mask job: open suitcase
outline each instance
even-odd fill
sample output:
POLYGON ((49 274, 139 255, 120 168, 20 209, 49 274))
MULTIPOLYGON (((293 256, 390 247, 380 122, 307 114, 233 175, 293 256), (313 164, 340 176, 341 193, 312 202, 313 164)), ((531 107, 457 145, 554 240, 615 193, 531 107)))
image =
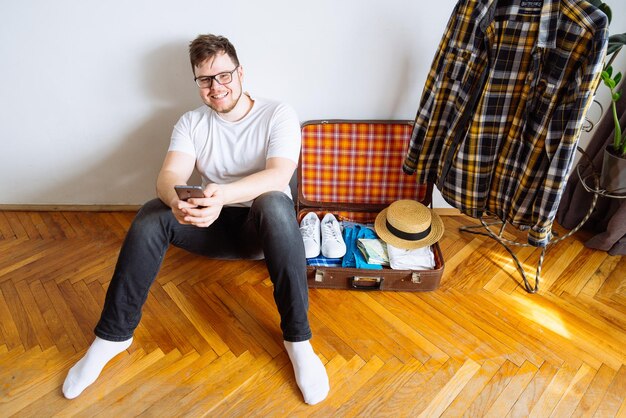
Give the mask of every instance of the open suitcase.
MULTIPOLYGON (((378 213, 394 201, 402 199, 414 199, 428 206, 432 198, 432 185, 417 185, 413 178, 402 173, 402 165, 412 131, 413 121, 320 120, 305 122, 302 126, 302 144, 297 185, 298 197, 296 205, 299 222, 308 212, 315 211, 320 218, 330 211, 341 221, 350 221, 365 224, 373 223, 378 213)), ((439 287, 444 266, 444 262, 440 247, 437 243, 431 247, 435 260, 435 267, 430 270, 399 270, 385 267, 381 270, 307 265, 308 286, 314 288, 414 291, 430 291, 439 287)))

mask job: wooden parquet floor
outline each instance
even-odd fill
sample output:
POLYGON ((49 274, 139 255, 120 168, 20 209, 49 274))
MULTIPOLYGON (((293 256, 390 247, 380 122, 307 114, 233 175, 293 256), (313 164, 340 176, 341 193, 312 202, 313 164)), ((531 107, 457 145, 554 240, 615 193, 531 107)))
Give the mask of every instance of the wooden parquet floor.
MULTIPOLYGON (((444 216, 446 233, 441 243, 446 265, 440 289, 428 293, 339 291, 314 289, 310 291, 310 319, 314 334, 312 343, 326 365, 332 386, 328 399, 315 406, 304 405, 283 347, 269 279, 263 262, 207 260, 172 247, 151 290, 133 345, 107 365, 97 382, 74 401, 64 399, 60 390, 67 371, 89 347, 122 240, 134 214, 126 212, 0 212, 0 417, 94 416, 217 417, 261 416, 382 417, 426 416, 511 417, 626 416, 626 257, 615 257, 583 247, 584 234, 574 236, 548 249, 539 294, 526 293, 507 253, 489 238, 458 232, 459 226, 475 223, 466 217, 444 216)), ((537 249, 521 248, 515 251, 531 273, 540 255, 537 249)))

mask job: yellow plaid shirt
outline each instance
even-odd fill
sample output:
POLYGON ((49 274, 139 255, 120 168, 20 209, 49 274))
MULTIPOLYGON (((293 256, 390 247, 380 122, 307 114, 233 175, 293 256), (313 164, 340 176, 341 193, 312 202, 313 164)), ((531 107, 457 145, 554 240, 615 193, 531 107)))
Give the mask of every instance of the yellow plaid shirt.
POLYGON ((435 182, 447 202, 471 217, 494 215, 522 229, 530 228, 528 242, 536 246, 545 246, 550 239, 552 225, 564 186, 571 169, 585 112, 592 101, 604 60, 608 37, 608 21, 605 15, 586 1, 460 0, 455 7, 434 60, 424 88, 403 170, 408 174, 416 174, 418 183, 435 182))

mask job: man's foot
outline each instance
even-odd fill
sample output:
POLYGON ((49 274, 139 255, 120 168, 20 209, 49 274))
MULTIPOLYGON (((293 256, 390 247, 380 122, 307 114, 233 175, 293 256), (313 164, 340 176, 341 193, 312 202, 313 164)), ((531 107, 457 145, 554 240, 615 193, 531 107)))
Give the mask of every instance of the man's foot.
POLYGON ((118 354, 126 350, 132 343, 132 337, 128 340, 119 342, 109 341, 96 337, 94 341, 86 353, 84 357, 80 360, 70 369, 63 385, 63 394, 67 399, 71 399, 75 398, 81 394, 83 390, 93 383, 97 378, 106 364, 114 357, 118 354))
POLYGON ((295 342, 284 341, 287 352, 292 363, 297 383, 302 393, 306 403, 312 405, 319 403, 326 398, 329 391, 329 383, 327 374, 324 366, 320 359, 315 353, 309 341, 295 342))

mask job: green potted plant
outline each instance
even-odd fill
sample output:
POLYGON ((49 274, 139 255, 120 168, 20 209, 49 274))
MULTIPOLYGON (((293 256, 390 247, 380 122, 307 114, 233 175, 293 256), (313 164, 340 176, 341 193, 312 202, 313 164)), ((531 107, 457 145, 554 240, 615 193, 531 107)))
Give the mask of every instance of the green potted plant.
MULTIPOLYGON (((611 65, 621 49, 626 43, 626 33, 610 35, 608 44, 606 56, 608 60, 605 64, 601 76, 603 84, 609 88, 611 96, 611 110, 615 126, 613 141, 605 147, 603 162, 600 179, 600 186, 608 192, 613 192, 622 193, 626 192, 626 127, 621 127, 617 111, 616 103, 620 100, 622 92, 616 90, 622 77, 622 73, 613 74, 613 69, 611 65)), ((610 7, 601 0, 590 0, 590 3, 602 10, 607 16, 609 23, 611 22, 612 14, 610 7)))
POLYGON ((621 99, 622 91, 615 91, 623 75, 619 72, 613 76, 613 70, 610 65, 601 73, 602 82, 609 88, 611 96, 611 110, 614 123, 614 132, 613 141, 605 147, 600 182, 601 187, 607 191, 621 193, 626 192, 626 129, 622 129, 617 112, 616 103, 621 99))

